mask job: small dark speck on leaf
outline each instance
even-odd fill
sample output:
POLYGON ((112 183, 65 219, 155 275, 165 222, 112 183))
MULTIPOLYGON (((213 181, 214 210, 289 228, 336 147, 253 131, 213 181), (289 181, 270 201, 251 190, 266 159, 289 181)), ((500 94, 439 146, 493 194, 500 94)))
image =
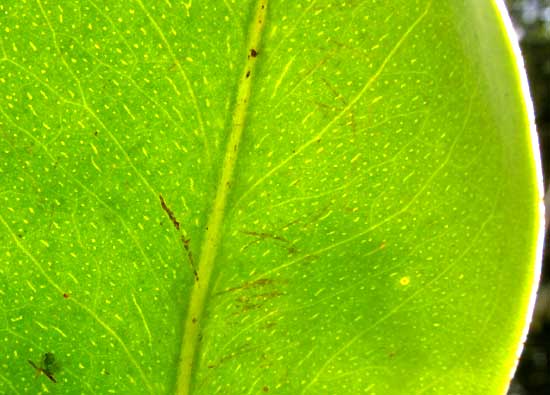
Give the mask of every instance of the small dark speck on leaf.
POLYGON ((258 53, 255 49, 251 49, 250 51, 250 55, 253 57, 255 57, 259 54, 258 53))
POLYGON ((249 78, 250 74, 250 70, 248 70, 246 74, 246 78, 249 78))
POLYGON ((70 296, 68 293, 63 293, 63 298, 68 299, 70 296))
POLYGON ((262 388, 263 392, 269 392, 269 387, 267 386, 265 386, 262 388))

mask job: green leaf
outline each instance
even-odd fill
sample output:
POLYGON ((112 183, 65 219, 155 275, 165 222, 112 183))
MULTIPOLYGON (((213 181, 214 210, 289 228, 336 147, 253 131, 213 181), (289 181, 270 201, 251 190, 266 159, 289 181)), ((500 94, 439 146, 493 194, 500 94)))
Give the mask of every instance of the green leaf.
POLYGON ((540 224, 539 188, 521 76, 497 6, 490 0, 310 1, 165 1, 40 0, 32 1, 0 1, 0 243, 0 368, 0 394, 112 394, 498 394, 505 391, 526 322, 536 269, 537 239, 540 224), (56 371, 40 364, 48 353, 55 357, 56 371))

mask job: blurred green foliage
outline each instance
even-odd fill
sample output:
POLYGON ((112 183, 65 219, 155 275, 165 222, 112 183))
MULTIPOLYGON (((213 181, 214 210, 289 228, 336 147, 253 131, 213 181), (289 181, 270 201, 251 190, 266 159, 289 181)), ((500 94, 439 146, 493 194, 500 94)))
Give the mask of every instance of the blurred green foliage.
POLYGON ((512 16, 516 29, 522 41, 545 41, 550 40, 550 0, 505 0, 512 16))
POLYGON ((520 43, 524 58, 535 109, 537 127, 541 146, 543 161, 543 174, 550 174, 550 161, 546 159, 545 152, 549 152, 550 146, 550 0, 506 0, 514 25, 520 39, 520 43))

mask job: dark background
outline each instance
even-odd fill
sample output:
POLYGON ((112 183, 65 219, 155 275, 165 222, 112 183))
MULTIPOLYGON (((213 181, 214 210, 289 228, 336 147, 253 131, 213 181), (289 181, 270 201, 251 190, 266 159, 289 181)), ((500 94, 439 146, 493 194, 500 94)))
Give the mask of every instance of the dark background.
MULTIPOLYGON (((520 39, 520 44, 524 57, 532 96, 534 103, 537 127, 540 141, 543 172, 544 176, 550 174, 550 0, 506 0, 516 30, 520 39)), ((550 276, 549 251, 546 247, 543 260, 543 272, 533 319, 526 343, 516 373, 509 390, 508 395, 550 395, 550 276)), ((545 180, 545 189, 549 185, 545 180)))

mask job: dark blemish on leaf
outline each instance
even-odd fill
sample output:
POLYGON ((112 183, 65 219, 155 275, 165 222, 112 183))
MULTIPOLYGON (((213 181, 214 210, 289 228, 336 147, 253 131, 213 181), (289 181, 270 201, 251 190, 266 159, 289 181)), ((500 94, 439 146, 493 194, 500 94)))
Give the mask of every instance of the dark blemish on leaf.
POLYGON ((161 205, 161 206, 165 212, 166 212, 173 224, 176 229, 178 230, 180 229, 180 225, 176 218, 174 214, 167 205, 162 195, 160 194, 159 193, 159 197, 161 205))
POLYGON ((33 361, 29 360, 28 360, 28 363, 34 368, 38 370, 41 369, 37 367, 37 366, 33 361))
POLYGON ((68 299, 70 296, 71 295, 67 293, 63 293, 63 298, 68 299))
MULTIPOLYGON (((235 299, 235 300, 239 306, 239 307, 242 311, 243 312, 247 312, 252 310, 256 310, 262 307, 262 303, 253 303, 251 299, 252 298, 250 298, 246 296, 241 296, 235 299)), ((242 312, 236 312, 238 313, 234 313, 234 315, 238 315, 242 312)))
POLYGON ((239 231, 242 233, 253 236, 258 237, 262 239, 266 239, 267 238, 285 242, 289 242, 290 241, 284 238, 285 237, 278 236, 274 234, 264 232, 246 231, 239 231))
POLYGON ((254 58, 257 57, 258 53, 255 49, 251 49, 250 52, 250 56, 254 58))
POLYGON ((249 78, 250 74, 250 70, 248 70, 246 74, 246 78, 249 78))
POLYGON ((55 357, 53 353, 49 352, 47 353, 45 353, 43 357, 44 368, 48 370, 53 370, 54 365, 56 361, 55 362, 55 357))
POLYGON ((195 323, 197 322, 197 318, 195 317, 192 318, 192 323, 196 324, 195 323))
POLYGON ((211 369, 219 367, 222 364, 227 361, 254 351, 258 349, 258 346, 253 346, 249 343, 245 343, 235 350, 226 355, 222 357, 217 361, 214 361, 206 366, 211 369))
MULTIPOLYGON (((190 239, 186 238, 182 233, 180 237, 183 247, 187 254, 188 259, 190 263, 195 279, 197 282, 199 281, 198 274, 195 267, 192 252, 190 248, 190 239)), ((173 212, 167 205, 162 195, 159 194, 160 203, 162 208, 167 214, 177 231, 180 231, 180 224, 177 220, 173 212)))
POLYGON ((263 392, 269 392, 269 387, 268 386, 264 386, 262 389, 263 392))
POLYGON ((226 288, 226 289, 215 294, 218 295, 223 294, 225 293, 237 291, 250 289, 257 288, 261 288, 270 285, 275 285, 275 281, 271 279, 264 278, 260 278, 260 279, 253 281, 246 281, 239 286, 234 287, 230 288, 226 288))
POLYGON ((294 245, 292 246, 288 248, 287 249, 287 253, 288 251, 289 255, 294 255, 298 253, 298 250, 294 245))
POLYGON ((235 302, 241 311, 235 313, 234 315, 238 315, 243 312, 247 312, 253 310, 257 310, 263 307, 265 303, 271 299, 285 295, 285 293, 278 291, 273 291, 271 292, 266 292, 258 294, 254 294, 254 292, 250 292, 241 294, 235 298, 235 302))
POLYGON ((256 298, 260 298, 265 300, 270 299, 281 296, 286 295, 282 292, 278 291, 271 291, 273 292, 269 292, 261 294, 255 295, 256 298))
POLYGON ((181 240, 184 248, 187 253, 188 260, 190 264, 196 281, 198 282, 199 280, 198 274, 195 267, 194 260, 191 249, 190 248, 190 241, 192 240, 185 238, 184 234, 183 236, 182 234, 180 238, 181 240))
POLYGON ((36 376, 43 374, 51 381, 54 383, 58 383, 54 376, 55 370, 57 370, 58 366, 57 362, 53 353, 47 351, 43 356, 39 365, 35 364, 32 360, 28 360, 28 363, 34 368, 36 372, 36 376))
POLYGON ((239 232, 252 236, 256 237, 256 239, 251 241, 243 247, 243 251, 244 250, 248 249, 251 245, 260 243, 262 241, 269 239, 279 242, 281 242, 277 244, 281 247, 286 249, 288 253, 292 255, 297 253, 297 249, 291 241, 281 236, 271 233, 264 232, 244 231, 239 232))
POLYGON ((266 330, 268 329, 272 329, 273 327, 277 326, 277 323, 273 321, 269 321, 264 324, 263 324, 262 328, 266 330))

